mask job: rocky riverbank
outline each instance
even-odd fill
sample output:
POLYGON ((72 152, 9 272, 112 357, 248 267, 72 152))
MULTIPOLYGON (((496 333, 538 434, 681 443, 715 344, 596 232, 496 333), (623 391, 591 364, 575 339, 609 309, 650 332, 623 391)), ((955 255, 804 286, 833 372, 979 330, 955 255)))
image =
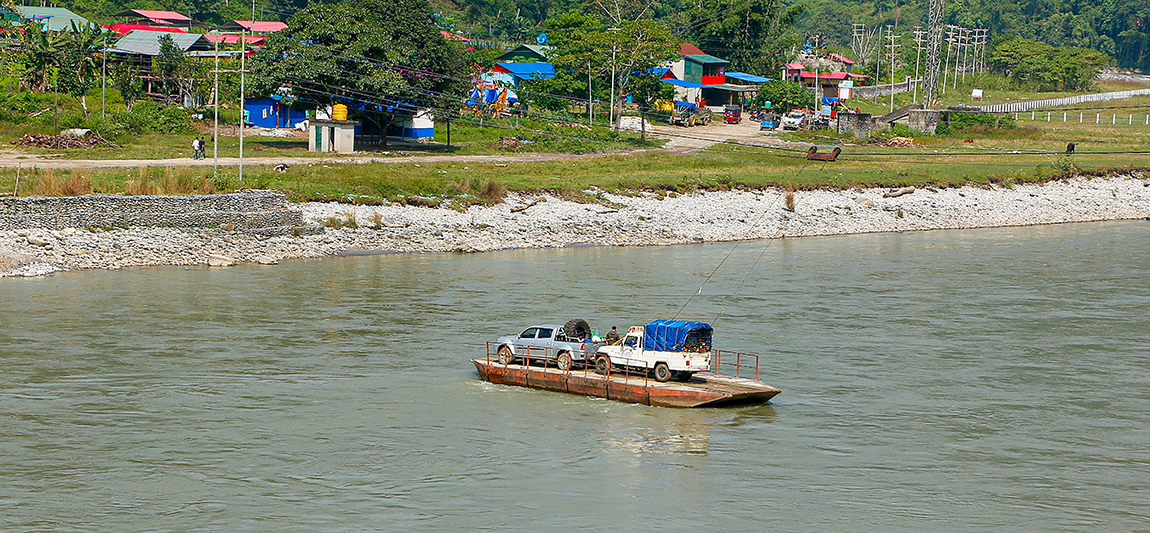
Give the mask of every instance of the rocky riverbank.
POLYGON ((626 195, 598 194, 602 203, 582 204, 547 196, 511 195, 504 204, 472 207, 466 211, 395 205, 367 207, 324 203, 295 204, 305 221, 328 225, 324 234, 263 236, 221 229, 169 229, 163 228, 30 230, 0 231, 0 276, 37 276, 65 270, 156 265, 228 265, 245 262, 270 264, 289 259, 320 257, 360 251, 424 252, 478 252, 504 249, 558 247, 577 245, 638 246, 876 232, 971 228, 1150 218, 1150 182, 1140 172, 1125 176, 1073 179, 1008 187, 983 187, 796 191, 791 198, 781 190, 626 195))

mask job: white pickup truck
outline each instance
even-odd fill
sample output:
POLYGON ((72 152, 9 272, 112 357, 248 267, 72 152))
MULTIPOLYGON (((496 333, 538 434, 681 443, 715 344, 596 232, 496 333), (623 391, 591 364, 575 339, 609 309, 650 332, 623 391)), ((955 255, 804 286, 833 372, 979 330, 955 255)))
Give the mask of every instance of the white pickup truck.
POLYGON ((680 381, 688 381, 693 373, 710 371, 711 349, 713 330, 710 325, 700 322, 656 320, 643 326, 631 326, 619 343, 600 347, 595 355, 595 372, 606 375, 612 367, 627 367, 635 369, 653 370, 654 378, 660 382, 666 382, 673 377, 680 381))

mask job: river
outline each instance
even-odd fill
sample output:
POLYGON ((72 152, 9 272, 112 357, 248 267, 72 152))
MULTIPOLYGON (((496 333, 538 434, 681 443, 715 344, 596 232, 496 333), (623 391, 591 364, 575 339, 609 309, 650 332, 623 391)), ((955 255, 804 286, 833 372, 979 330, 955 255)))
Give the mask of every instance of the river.
POLYGON ((0 530, 9 531, 715 531, 876 532, 1130 531, 1150 529, 1150 277, 1146 269, 1150 222, 1138 221, 974 230, 867 235, 649 248, 579 248, 464 254, 359 256, 218 269, 172 267, 67 273, 39 279, 0 279, 0 530), (603 331, 673 314, 687 302, 682 317, 715 322, 717 346, 764 355, 764 380, 784 390, 770 405, 696 410, 656 408, 483 383, 468 359, 482 354, 484 341, 531 324, 583 317, 603 331))

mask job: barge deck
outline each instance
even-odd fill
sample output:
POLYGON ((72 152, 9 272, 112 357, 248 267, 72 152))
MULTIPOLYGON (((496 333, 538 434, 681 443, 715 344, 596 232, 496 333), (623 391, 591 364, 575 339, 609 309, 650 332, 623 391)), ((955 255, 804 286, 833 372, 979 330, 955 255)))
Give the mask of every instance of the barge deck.
MULTIPOLYGON (((659 382, 650 378, 644 373, 617 371, 601 375, 588 368, 561 370, 547 357, 521 357, 507 364, 502 364, 489 353, 487 357, 472 359, 481 378, 491 383, 518 386, 655 406, 672 407, 710 407, 740 404, 765 403, 782 391, 758 380, 740 376, 739 370, 750 366, 741 364, 741 359, 754 357, 755 374, 757 379, 757 357, 749 354, 738 354, 734 375, 720 374, 721 364, 716 365, 716 372, 702 372, 694 374, 688 382, 673 381, 659 382)), ((721 363, 720 354, 716 355, 716 363, 721 363)))

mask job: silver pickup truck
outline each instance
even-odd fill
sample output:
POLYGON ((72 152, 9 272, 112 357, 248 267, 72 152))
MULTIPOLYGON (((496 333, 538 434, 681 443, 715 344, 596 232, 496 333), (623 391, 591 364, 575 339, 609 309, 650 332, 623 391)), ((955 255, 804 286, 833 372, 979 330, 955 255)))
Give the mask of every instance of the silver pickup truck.
POLYGON ((518 357, 528 356, 535 361, 555 361, 559 369, 566 371, 575 363, 584 363, 592 359, 603 342, 592 341, 590 328, 584 320, 574 319, 563 325, 547 324, 528 327, 517 335, 502 336, 497 339, 499 362, 504 365, 512 363, 518 357))

